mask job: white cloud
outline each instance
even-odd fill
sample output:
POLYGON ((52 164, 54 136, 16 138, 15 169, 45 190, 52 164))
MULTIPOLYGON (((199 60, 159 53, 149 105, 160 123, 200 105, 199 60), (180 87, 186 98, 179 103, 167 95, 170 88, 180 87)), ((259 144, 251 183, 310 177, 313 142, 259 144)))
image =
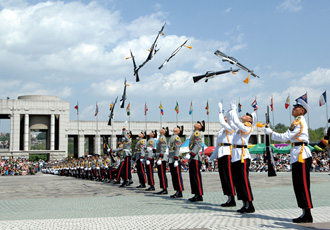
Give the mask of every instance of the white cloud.
POLYGON ((226 9, 225 12, 226 13, 228 13, 233 9, 230 7, 226 9))
POLYGON ((280 11, 297 12, 302 10, 302 4, 301 0, 285 0, 285 1, 278 5, 277 9, 282 10, 280 11))

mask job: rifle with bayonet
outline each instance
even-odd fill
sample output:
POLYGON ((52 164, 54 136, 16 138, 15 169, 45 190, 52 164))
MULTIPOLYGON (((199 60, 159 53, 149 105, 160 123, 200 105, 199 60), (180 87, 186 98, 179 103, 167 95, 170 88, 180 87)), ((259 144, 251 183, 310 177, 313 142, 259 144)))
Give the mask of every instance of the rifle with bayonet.
MULTIPOLYGON (((276 167, 273 155, 273 152, 271 146, 270 135, 266 135, 266 151, 265 160, 267 160, 268 170, 268 177, 275 176, 276 176, 276 167)), ((269 121, 269 106, 267 106, 266 120, 266 124, 268 124, 264 127, 268 127, 269 121)))
POLYGON ((229 70, 217 71, 218 72, 209 71, 207 72, 203 75, 194 76, 193 79, 194 83, 195 83, 204 78, 205 78, 205 82, 208 82, 209 79, 214 78, 215 75, 219 75, 224 74, 231 72, 235 73, 239 71, 239 69, 234 70, 230 69, 229 70))

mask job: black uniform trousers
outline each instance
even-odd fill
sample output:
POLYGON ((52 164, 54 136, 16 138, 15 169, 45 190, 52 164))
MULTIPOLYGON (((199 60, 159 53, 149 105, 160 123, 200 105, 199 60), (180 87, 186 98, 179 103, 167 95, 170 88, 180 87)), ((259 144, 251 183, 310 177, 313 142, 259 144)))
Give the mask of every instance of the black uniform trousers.
POLYGON ((143 163, 142 165, 141 159, 139 159, 136 161, 137 173, 139 178, 139 182, 141 185, 145 185, 146 183, 146 178, 143 163))
POLYGON ((164 189, 164 190, 168 188, 168 183, 166 173, 166 161, 162 161, 161 164, 162 165, 157 165, 159 181, 160 183, 160 188, 164 189))
POLYGON ((117 175, 116 180, 117 182, 120 181, 120 177, 122 174, 123 167, 124 165, 124 161, 122 161, 119 165, 117 169, 117 175))
POLYGON ((124 181, 127 181, 131 179, 132 178, 131 171, 131 156, 126 156, 124 160, 124 164, 122 169, 121 172, 121 176, 124 181))
POLYGON ((197 195, 203 195, 203 190, 201 174, 200 169, 201 171, 202 162, 199 162, 201 161, 191 159, 189 162, 189 173, 191 189, 191 193, 197 195))
POLYGON ((153 169, 154 161, 153 159, 149 160, 150 162, 150 164, 149 165, 145 164, 145 167, 148 181, 148 185, 153 186, 155 184, 154 181, 154 173, 153 169))
POLYGON ((310 183, 310 171, 312 162, 312 158, 310 157, 311 158, 304 159, 305 163, 296 162, 292 164, 292 178, 294 191, 298 205, 299 208, 305 209, 309 209, 313 208, 312 201, 311 202, 310 183))
POLYGON ((250 183, 249 180, 249 173, 250 159, 244 159, 244 163, 241 163, 241 160, 232 163, 232 172, 234 184, 236 188, 237 196, 238 200, 249 201, 253 201, 253 196, 250 183))
POLYGON ((182 162, 178 161, 179 165, 176 167, 174 167, 174 163, 170 163, 169 165, 172 178, 172 181, 174 190, 182 192, 184 189, 182 177, 181 172, 181 163, 182 162))
POLYGON ((225 155, 219 158, 218 159, 218 169, 221 183, 223 191, 223 194, 229 196, 235 196, 235 188, 233 180, 232 171, 231 160, 231 156, 229 155, 225 155))

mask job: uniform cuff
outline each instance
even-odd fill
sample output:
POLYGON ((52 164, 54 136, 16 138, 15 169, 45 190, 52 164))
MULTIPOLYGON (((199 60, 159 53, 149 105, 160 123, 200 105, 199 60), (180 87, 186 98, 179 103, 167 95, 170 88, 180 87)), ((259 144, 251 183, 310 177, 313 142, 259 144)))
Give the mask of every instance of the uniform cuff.
POLYGON ((151 160, 151 158, 147 158, 147 160, 151 160))
POLYGON ((179 159, 176 155, 174 158, 174 160, 178 160, 179 159))
POLYGON ((192 152, 189 153, 194 157, 196 156, 196 154, 192 152))

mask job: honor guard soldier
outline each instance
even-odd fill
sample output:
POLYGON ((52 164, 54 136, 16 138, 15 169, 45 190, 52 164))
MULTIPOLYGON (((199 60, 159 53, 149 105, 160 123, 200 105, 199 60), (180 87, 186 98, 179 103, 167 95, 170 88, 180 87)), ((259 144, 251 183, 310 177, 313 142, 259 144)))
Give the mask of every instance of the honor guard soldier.
POLYGON ((168 136, 168 127, 164 128, 163 128, 159 131, 160 135, 159 139, 156 146, 156 152, 157 168, 160 185, 161 191, 156 194, 168 194, 167 187, 168 189, 168 183, 166 173, 167 156, 166 152, 167 146, 166 136, 168 136))
POLYGON ((189 201, 194 202, 199 201, 203 201, 203 191, 201 174, 202 158, 200 153, 202 146, 201 132, 205 132, 205 122, 203 119, 203 121, 195 123, 194 126, 194 130, 190 137, 189 142, 189 150, 190 152, 186 155, 185 159, 189 160, 189 173, 191 188, 191 193, 195 195, 193 196, 195 197, 189 198, 189 201))
POLYGON ((304 116, 310 109, 309 105, 302 99, 298 99, 297 102, 292 111, 292 115, 295 119, 288 130, 284 133, 280 133, 274 132, 269 128, 265 128, 265 133, 271 136, 272 140, 277 141, 285 142, 290 141, 292 147, 290 153, 290 162, 292 166, 292 178, 294 191, 299 208, 301 208, 303 212, 301 216, 292 220, 295 223, 313 223, 313 218, 311 214, 311 210, 313 207, 311 198, 310 187, 310 172, 312 161, 312 155, 310 150, 308 146, 309 140, 308 126, 304 116))
POLYGON ((131 149, 132 141, 131 139, 132 135, 131 131, 127 131, 126 129, 127 123, 127 121, 126 121, 123 128, 122 132, 123 138, 122 136, 123 150, 124 163, 123 172, 122 170, 123 176, 122 175, 123 181, 127 183, 124 185, 128 186, 131 184, 133 184, 131 172, 131 160, 132 156, 131 149))
POLYGON ((222 103, 219 103, 219 122, 222 128, 218 133, 216 146, 214 151, 212 155, 209 160, 218 159, 218 170, 223 191, 224 195, 228 196, 228 200, 220 205, 223 207, 231 207, 236 206, 235 197, 234 199, 235 193, 235 188, 232 175, 231 164, 232 146, 231 144, 235 133, 234 126, 233 122, 231 120, 231 124, 228 124, 227 118, 223 114, 223 107, 222 103))
POLYGON ((232 155, 232 172, 234 184, 236 188, 238 200, 243 200, 243 205, 241 209, 237 210, 237 212, 242 213, 251 213, 256 212, 252 202, 253 200, 253 196, 251 187, 249 179, 249 169, 251 158, 249 151, 247 147, 253 128, 257 121, 257 117, 255 111, 251 114, 247 113, 247 114, 241 117, 241 121, 239 120, 236 109, 237 109, 236 102, 232 100, 231 105, 231 109, 229 112, 228 119, 232 121, 237 128, 232 142, 233 146, 232 155))
POLYGON ((100 168, 102 165, 102 159, 100 159, 100 155, 99 154, 95 154, 95 173, 96 181, 102 181, 100 168))
POLYGON ((155 189, 154 184, 154 173, 153 169, 154 163, 154 154, 156 150, 155 147, 155 142, 154 138, 157 138, 157 130, 156 130, 149 132, 149 138, 146 145, 146 150, 145 157, 146 161, 145 162, 145 166, 148 182, 149 188, 146 189, 146 191, 154 191, 155 189))
POLYGON ((169 146, 168 144, 169 152, 169 157, 168 155, 169 161, 169 165, 172 178, 173 187, 175 191, 177 192, 169 197, 173 198, 178 198, 183 197, 182 192, 184 189, 181 171, 180 149, 180 148, 182 144, 181 142, 180 135, 182 135, 183 131, 183 126, 180 127, 178 126, 173 129, 173 134, 169 141, 169 146))
POLYGON ((111 175, 109 171, 109 168, 111 161, 107 152, 106 154, 104 151, 103 163, 101 168, 102 168, 101 172, 102 177, 102 181, 109 183, 111 182, 111 175))
POLYGON ((146 135, 146 133, 144 132, 142 132, 138 134, 139 139, 135 147, 135 152, 134 159, 132 160, 136 160, 137 173, 139 178, 139 181, 140 185, 136 187, 139 188, 145 188, 146 186, 146 178, 144 170, 144 165, 143 167, 145 154, 146 148, 146 140, 144 139, 146 135))
POLYGON ((117 167, 117 171, 116 180, 115 184, 120 184, 120 181, 122 177, 123 181, 120 187, 124 187, 126 183, 124 179, 123 180, 123 175, 122 171, 124 170, 124 158, 123 147, 122 138, 119 138, 117 142, 118 146, 118 148, 116 149, 109 150, 109 155, 113 157, 115 156, 113 154, 119 158, 119 163, 117 167))

